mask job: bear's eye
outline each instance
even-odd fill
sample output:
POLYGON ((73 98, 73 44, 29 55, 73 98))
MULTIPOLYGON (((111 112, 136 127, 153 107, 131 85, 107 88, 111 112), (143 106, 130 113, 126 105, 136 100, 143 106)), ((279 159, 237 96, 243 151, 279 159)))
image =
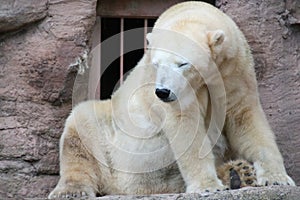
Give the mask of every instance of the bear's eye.
POLYGON ((181 67, 183 67, 187 65, 189 64, 187 63, 182 63, 178 65, 179 69, 181 67))

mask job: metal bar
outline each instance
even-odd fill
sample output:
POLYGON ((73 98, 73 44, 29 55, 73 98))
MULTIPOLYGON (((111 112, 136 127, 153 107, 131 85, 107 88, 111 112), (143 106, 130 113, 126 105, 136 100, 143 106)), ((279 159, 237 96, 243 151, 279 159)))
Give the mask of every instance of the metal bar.
POLYGON ((120 86, 123 82, 123 79, 124 65, 123 66, 124 59, 123 55, 124 51, 124 18, 121 18, 120 29, 120 86))
POLYGON ((101 74, 102 76, 101 71, 101 33, 102 29, 101 28, 102 24, 102 20, 100 16, 99 19, 99 39, 100 37, 99 46, 99 73, 100 73, 99 75, 100 77, 97 84, 96 95, 97 99, 100 99, 101 95, 101 85, 100 87, 101 79, 101 74))
POLYGON ((148 29, 148 19, 144 19, 144 53, 146 51, 147 45, 147 41, 146 37, 148 29))

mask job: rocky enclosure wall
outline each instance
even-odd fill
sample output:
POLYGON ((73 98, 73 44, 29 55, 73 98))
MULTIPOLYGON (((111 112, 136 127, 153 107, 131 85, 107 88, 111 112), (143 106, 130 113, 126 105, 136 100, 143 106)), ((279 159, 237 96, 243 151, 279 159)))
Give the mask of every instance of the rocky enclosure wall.
POLYGON ((18 199, 18 197, 46 197, 49 192, 57 184, 59 167, 58 158, 58 143, 63 127, 64 122, 71 108, 72 87, 76 71, 68 67, 87 48, 91 32, 95 19, 96 0, 20 0, 16 1, 2 0, 0 6, 0 116, 0 199, 11 197, 18 199))
MULTIPOLYGON (((64 121, 71 109, 72 88, 76 70, 69 68, 70 64, 87 49, 90 43, 90 34, 95 20, 96 0, 2 0, 0 4, 0 199, 24 197, 46 197, 49 192, 57 184, 59 167, 58 158, 58 143, 63 127, 64 121)), ((262 103, 272 127, 277 136, 278 145, 285 159, 285 164, 290 175, 300 184, 300 68, 299 61, 300 29, 299 0, 257 0, 249 1, 245 0, 235 1, 217 0, 215 4, 234 19, 244 32, 253 50, 262 103)))

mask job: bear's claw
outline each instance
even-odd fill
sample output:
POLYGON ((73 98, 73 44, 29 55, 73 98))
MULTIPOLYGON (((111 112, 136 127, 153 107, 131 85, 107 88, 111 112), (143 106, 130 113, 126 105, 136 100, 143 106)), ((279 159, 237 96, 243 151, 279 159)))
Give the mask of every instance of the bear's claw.
POLYGON ((216 181, 216 183, 214 184, 209 184, 211 185, 204 188, 199 186, 193 185, 188 186, 186 190, 187 193, 199 193, 203 194, 212 193, 223 191, 229 189, 220 183, 222 182, 216 181))
POLYGON ((68 199, 73 198, 91 198, 96 197, 96 196, 92 189, 88 187, 84 186, 80 187, 78 186, 74 187, 70 186, 67 186, 63 187, 58 187, 56 188, 49 194, 48 199, 64 198, 68 199))
POLYGON ((295 186, 295 184, 294 182, 288 175, 284 174, 278 174, 264 173, 266 174, 258 175, 257 179, 258 181, 258 185, 264 186, 279 185, 288 185, 295 186))

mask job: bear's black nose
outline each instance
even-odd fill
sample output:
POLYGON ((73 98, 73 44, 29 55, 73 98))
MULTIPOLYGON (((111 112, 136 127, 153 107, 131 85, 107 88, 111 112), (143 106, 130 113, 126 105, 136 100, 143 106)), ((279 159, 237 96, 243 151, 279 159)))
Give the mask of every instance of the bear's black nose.
POLYGON ((168 98, 170 94, 170 90, 166 89, 156 89, 155 93, 159 99, 160 98, 162 100, 168 99, 168 98))

